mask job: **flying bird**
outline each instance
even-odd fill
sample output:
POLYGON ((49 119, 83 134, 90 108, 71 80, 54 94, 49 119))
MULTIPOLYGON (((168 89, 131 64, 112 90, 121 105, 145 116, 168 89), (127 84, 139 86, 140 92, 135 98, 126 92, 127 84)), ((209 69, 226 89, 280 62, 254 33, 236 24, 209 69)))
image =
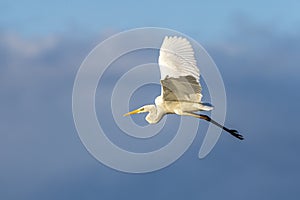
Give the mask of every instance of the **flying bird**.
POLYGON ((244 139, 242 135, 239 134, 237 130, 229 129, 210 118, 209 116, 196 113, 199 111, 211 111, 214 107, 210 104, 201 102, 202 96, 201 91, 202 89, 199 81, 200 73, 194 55, 194 51, 191 44, 186 38, 174 36, 166 36, 163 41, 162 45, 160 49, 158 63, 160 68, 161 78, 161 95, 155 98, 155 105, 145 105, 133 111, 124 114, 124 116, 140 113, 149 112, 145 119, 148 123, 153 124, 157 123, 167 114, 173 114, 196 117, 197 118, 203 119, 216 125, 240 140, 244 139))

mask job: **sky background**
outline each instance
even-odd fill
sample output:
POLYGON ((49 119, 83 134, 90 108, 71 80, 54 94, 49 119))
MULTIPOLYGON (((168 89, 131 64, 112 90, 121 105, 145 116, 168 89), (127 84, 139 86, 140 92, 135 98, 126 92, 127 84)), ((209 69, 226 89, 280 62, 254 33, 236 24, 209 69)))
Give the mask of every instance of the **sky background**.
MULTIPOLYGON (((298 154, 300 150, 300 129, 298 125, 300 73, 300 1, 228 1, 224 2, 210 1, 147 1, 107 1, 52 1, 46 2, 30 1, 0 1, 0 199, 160 199, 299 199, 300 162, 298 154), (199 160, 197 156, 207 122, 202 122, 195 141, 185 154, 175 163, 162 170, 146 174, 128 174, 115 171, 101 164, 88 153, 78 136, 73 122, 71 105, 72 99, 72 89, 77 70, 85 57, 97 44, 113 34, 124 30, 146 26, 155 26, 174 29, 190 36, 202 44, 214 60, 222 75, 227 93, 227 111, 226 124, 239 130, 245 137, 245 141, 239 141, 224 132, 212 152, 204 160, 199 160)), ((158 87, 147 86, 144 89, 155 96, 159 91, 158 87)), ((107 129, 115 129, 115 124, 109 120, 106 124, 107 129)), ((179 121, 175 115, 167 119, 171 124, 179 121)), ((142 89, 135 94, 138 103, 144 103, 137 93, 143 93, 142 89)), ((135 119, 138 123, 142 123, 144 115, 135 119)), ((111 83, 108 77, 107 84, 111 83)))

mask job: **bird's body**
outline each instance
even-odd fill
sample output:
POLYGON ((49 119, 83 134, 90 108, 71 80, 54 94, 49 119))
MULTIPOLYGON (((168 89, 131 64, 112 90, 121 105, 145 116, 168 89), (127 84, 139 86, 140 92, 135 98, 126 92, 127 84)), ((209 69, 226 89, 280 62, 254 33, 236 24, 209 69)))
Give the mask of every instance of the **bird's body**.
POLYGON ((186 38, 176 37, 165 37, 160 50, 159 63, 161 75, 161 83, 162 87, 160 96, 156 97, 155 101, 155 105, 146 105, 138 109, 125 114, 125 116, 138 113, 149 112, 146 117, 146 121, 151 124, 157 123, 167 114, 173 114, 191 116, 206 120, 222 128, 236 137, 240 139, 244 138, 236 132, 238 131, 229 129, 219 124, 206 115, 197 114, 196 112, 203 111, 209 111, 214 108, 210 104, 201 102, 202 95, 201 92, 201 86, 199 81, 200 73, 195 60, 193 49, 189 41, 186 38))
MULTIPOLYGON (((151 111, 148 113, 151 114, 150 112, 156 112, 156 116, 154 121, 148 120, 146 119, 150 124, 159 122, 162 117, 166 114, 175 114, 182 115, 182 113, 187 112, 188 112, 208 111, 213 109, 213 107, 196 102, 191 102, 185 101, 187 102, 181 101, 167 101, 163 100, 162 96, 159 96, 155 98, 155 107, 156 111, 152 108, 148 109, 151 111)), ((149 105, 147 106, 152 106, 150 105, 149 105)), ((147 108, 144 109, 147 110, 147 108)))
POLYGON ((158 96, 155 100, 155 105, 147 105, 143 106, 144 110, 145 111, 149 112, 147 116, 146 117, 146 121, 151 124, 153 124, 157 123, 162 119, 164 115, 169 114, 175 114, 182 115, 182 113, 187 112, 207 111, 212 109, 212 107, 207 106, 200 103, 194 102, 188 102, 168 101, 164 101, 162 97, 158 96))

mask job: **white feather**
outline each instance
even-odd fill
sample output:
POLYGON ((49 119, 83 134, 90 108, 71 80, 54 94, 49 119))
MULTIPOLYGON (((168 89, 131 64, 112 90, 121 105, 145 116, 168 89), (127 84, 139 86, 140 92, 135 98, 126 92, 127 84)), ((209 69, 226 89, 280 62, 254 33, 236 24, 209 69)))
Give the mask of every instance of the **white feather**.
POLYGON ((162 97, 166 100, 170 100, 171 95, 172 100, 176 99, 180 101, 200 102, 202 97, 201 92, 201 87, 199 82, 199 78, 200 74, 195 57, 194 56, 194 51, 191 44, 186 38, 173 36, 174 37, 168 37, 168 36, 164 38, 160 51, 159 60, 160 71, 161 73, 162 93, 162 97))
POLYGON ((161 79, 165 79, 167 76, 177 78, 180 76, 186 76, 190 75, 194 77, 199 83, 199 78, 200 74, 199 70, 197 66, 196 60, 194 56, 194 52, 192 46, 189 41, 185 38, 175 36, 173 37, 168 37, 168 36, 164 38, 160 51, 159 59, 159 63, 161 74, 161 79))

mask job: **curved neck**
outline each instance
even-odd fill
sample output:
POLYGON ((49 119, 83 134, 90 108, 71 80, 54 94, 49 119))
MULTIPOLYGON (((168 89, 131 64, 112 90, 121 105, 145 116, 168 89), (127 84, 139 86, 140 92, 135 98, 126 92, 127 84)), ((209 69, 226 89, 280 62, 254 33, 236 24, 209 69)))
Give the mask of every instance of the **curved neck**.
POLYGON ((156 123, 157 123, 161 120, 163 116, 163 112, 160 111, 159 107, 158 107, 154 105, 148 105, 147 108, 149 113, 148 114, 146 117, 146 121, 151 124, 156 123))

